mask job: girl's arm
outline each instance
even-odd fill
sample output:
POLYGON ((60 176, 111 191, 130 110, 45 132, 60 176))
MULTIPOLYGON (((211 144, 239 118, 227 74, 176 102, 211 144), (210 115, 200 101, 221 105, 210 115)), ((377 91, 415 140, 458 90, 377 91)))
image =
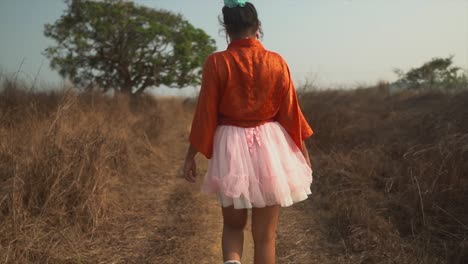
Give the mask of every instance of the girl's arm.
POLYGON ((196 155, 198 152, 195 147, 191 144, 190 143, 188 150, 187 149, 186 159, 194 159, 196 155))
POLYGON ((282 97, 276 117, 276 121, 283 126, 290 136, 298 148, 302 150, 304 155, 304 145, 303 141, 313 135, 313 131, 304 116, 300 107, 297 95, 294 84, 291 78, 289 69, 284 61, 283 78, 284 94, 282 97))
MULTIPOLYGON (((208 58, 203 67, 202 82, 197 104, 192 122, 189 138, 190 143, 201 153, 205 155, 208 159, 211 158, 213 147, 213 140, 218 121, 218 114, 219 100, 220 100, 218 75, 216 71, 215 58, 211 54, 208 58)), ((193 155, 193 149, 190 153, 193 155)))
POLYGON ((191 144, 190 144, 189 148, 188 148, 184 164, 183 173, 186 180, 193 183, 195 182, 196 174, 196 164, 195 157, 198 152, 195 147, 191 144))

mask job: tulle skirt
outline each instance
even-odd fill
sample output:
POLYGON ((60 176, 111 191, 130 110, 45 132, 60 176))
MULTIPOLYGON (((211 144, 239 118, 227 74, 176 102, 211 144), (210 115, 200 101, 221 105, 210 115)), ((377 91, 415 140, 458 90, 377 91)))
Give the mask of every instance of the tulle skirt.
POLYGON ((209 163, 208 169, 202 185, 202 192, 217 194, 222 206, 225 207, 233 205, 236 209, 268 206, 273 205, 288 206, 294 203, 305 200, 311 192, 310 188, 312 181, 312 172, 301 152, 284 128, 278 122, 268 122, 259 126, 248 128, 224 125, 218 126, 214 138, 213 156, 209 163))

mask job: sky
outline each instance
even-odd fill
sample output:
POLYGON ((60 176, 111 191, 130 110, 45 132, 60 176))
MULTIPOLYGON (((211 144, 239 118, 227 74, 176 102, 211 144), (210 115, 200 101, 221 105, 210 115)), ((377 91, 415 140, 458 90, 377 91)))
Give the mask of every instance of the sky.
MULTIPOLYGON (((380 80, 395 81, 396 75, 392 72, 396 68, 406 70, 419 66, 435 57, 443 57, 454 56, 454 65, 468 69, 468 0, 251 0, 257 8, 263 27, 264 35, 262 41, 265 48, 280 53, 289 65, 296 85, 300 85, 307 80, 321 87, 352 87, 358 85, 373 84, 380 80)), ((44 24, 53 22, 63 14, 66 4, 61 0, 0 0, 0 71, 9 74, 16 72, 21 67, 20 78, 30 82, 36 78, 43 82, 53 84, 63 82, 58 74, 49 68, 49 61, 42 54, 45 48, 55 42, 44 37, 43 32, 44 24)), ((216 40, 218 50, 225 50, 227 43, 218 21, 223 4, 223 0, 135 0, 137 4, 155 8, 161 8, 181 14, 196 27, 204 30, 216 40)), ((167 95, 195 93, 195 89, 166 89, 156 88, 155 92, 167 95)))

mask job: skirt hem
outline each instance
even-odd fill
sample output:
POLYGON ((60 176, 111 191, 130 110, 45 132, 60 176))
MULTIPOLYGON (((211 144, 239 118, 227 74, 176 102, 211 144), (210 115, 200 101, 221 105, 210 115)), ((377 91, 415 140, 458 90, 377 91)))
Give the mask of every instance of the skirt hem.
POLYGON ((221 207, 225 208, 231 206, 235 209, 242 209, 263 208, 269 206, 278 205, 281 207, 288 207, 300 202, 305 201, 312 193, 309 188, 308 190, 293 193, 288 197, 283 199, 283 201, 279 201, 274 203, 266 203, 256 204, 252 202, 247 199, 242 195, 239 197, 230 197, 220 193, 209 192, 203 191, 201 192, 211 195, 216 195, 220 203, 221 207))

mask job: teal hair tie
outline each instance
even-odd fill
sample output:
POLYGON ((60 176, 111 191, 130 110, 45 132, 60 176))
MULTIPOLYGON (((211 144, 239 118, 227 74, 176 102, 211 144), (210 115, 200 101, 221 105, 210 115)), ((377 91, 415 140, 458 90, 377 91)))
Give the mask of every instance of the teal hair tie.
POLYGON ((226 6, 230 8, 238 7, 238 6, 240 7, 244 7, 247 1, 248 0, 224 0, 225 7, 226 6))

